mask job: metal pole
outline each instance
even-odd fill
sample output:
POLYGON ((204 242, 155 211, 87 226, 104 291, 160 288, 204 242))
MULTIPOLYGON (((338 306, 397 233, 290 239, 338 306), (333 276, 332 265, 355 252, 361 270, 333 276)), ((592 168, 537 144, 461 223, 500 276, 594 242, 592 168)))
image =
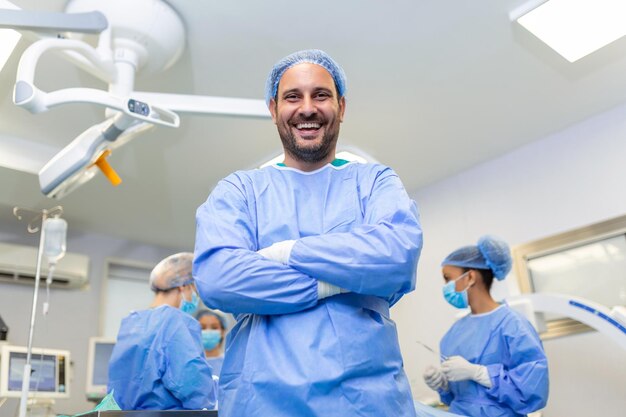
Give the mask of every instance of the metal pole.
POLYGON ((45 229, 43 225, 47 217, 48 211, 43 209, 42 214, 42 221, 40 231, 40 240, 37 259, 37 263, 35 281, 35 287, 34 291, 28 342, 26 363, 24 367, 20 406, 19 411, 19 417, 26 417, 27 404, 31 373, 32 365, 31 367, 32 346, 34 331, 37 306, 38 293, 40 281, 41 267, 45 237, 45 229))

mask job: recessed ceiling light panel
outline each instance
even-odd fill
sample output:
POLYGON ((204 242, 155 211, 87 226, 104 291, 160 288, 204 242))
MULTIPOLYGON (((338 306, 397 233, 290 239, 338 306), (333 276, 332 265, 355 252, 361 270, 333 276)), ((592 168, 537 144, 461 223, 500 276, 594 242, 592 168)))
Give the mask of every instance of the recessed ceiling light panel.
POLYGON ((520 24, 569 61, 573 62, 626 35, 626 0, 549 0, 517 19, 520 24))

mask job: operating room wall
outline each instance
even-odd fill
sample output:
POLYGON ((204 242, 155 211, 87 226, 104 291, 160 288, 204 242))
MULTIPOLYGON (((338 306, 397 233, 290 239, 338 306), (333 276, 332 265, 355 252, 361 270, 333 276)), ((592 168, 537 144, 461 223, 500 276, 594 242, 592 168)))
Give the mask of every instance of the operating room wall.
MULTIPOLYGON (((392 316, 397 322, 405 364, 415 397, 419 399, 437 398, 422 381, 422 371, 426 366, 437 362, 436 357, 417 344, 418 340, 435 347, 455 318, 456 311, 443 300, 440 262, 450 252, 460 246, 475 243, 479 236, 488 233, 500 236, 513 246, 626 214, 626 189, 624 185, 624 162, 626 158, 626 105, 613 109, 495 159, 412 193, 420 209, 425 238, 425 244, 418 268, 417 290, 404 297, 392 311, 392 316)), ((623 416, 626 405, 626 352, 611 340, 595 332, 547 340, 543 343, 548 356, 550 375, 550 397, 543 417, 623 416)), ((494 294, 498 297, 519 293, 515 275, 511 274, 505 281, 494 283, 494 294)))
MULTIPOLYGON (((44 321, 41 311, 45 290, 40 291, 36 324, 33 346, 70 350, 72 365, 70 386, 71 390, 71 398, 66 400, 57 400, 53 410, 58 413, 73 414, 90 410, 95 404, 86 401, 85 394, 88 338, 92 336, 98 336, 101 299, 101 289, 106 258, 110 257, 133 260, 154 264, 175 250, 150 246, 101 235, 80 233, 73 228, 69 212, 67 250, 89 256, 89 286, 83 290, 51 289, 50 300, 50 313, 44 321)), ((8 341, 12 344, 25 346, 27 342, 34 286, 29 286, 0 283, 0 314, 9 327, 8 341)), ((3 220, 0 226, 0 242, 38 246, 38 235, 29 235, 26 230, 26 224, 3 220)), ((18 400, 12 399, 0 407, 0 417, 13 417, 17 416, 18 400)), ((194 246, 191 241, 189 247, 194 246)))

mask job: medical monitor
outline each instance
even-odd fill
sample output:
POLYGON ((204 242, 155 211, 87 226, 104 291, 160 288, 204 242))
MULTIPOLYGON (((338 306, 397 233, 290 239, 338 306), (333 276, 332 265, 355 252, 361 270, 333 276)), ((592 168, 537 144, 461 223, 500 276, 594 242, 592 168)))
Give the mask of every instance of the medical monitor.
POLYGON ((116 341, 114 339, 98 337, 91 337, 89 341, 87 369, 87 374, 86 395, 88 400, 100 400, 107 394, 108 374, 108 367, 110 358, 116 341))
MULTIPOLYGON (((70 397, 69 380, 70 351, 40 348, 32 348, 31 359, 31 373, 28 397, 35 398, 63 399, 70 397)), ((27 348, 22 346, 3 345, 0 349, 0 398, 20 398, 21 394, 24 369, 27 358, 27 348)))

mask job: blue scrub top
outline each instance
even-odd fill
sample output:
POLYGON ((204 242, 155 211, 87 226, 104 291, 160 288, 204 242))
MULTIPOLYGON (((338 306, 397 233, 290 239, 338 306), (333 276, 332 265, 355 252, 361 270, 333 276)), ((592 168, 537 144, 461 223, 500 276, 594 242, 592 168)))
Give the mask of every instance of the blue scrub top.
POLYGON ((549 385, 547 361, 543 347, 538 335, 527 319, 504 304, 490 312, 477 315, 468 315, 456 322, 444 336, 440 344, 440 352, 447 357, 458 355, 472 363, 486 366, 493 387, 487 388, 471 380, 455 382, 449 382, 449 392, 439 391, 441 399, 444 403, 450 405, 450 412, 473 417, 520 417, 545 407, 548 397, 549 385))
POLYGON ((233 174, 218 183, 206 202, 198 209, 194 274, 201 297, 207 306, 236 314, 237 323, 227 336, 225 358, 220 377, 220 417, 291 416, 381 416, 414 417, 415 413, 408 381, 405 374, 395 325, 389 316, 389 307, 415 287, 415 272, 423 240, 415 203, 408 196, 399 178, 390 168, 377 164, 345 163, 325 166, 313 172, 304 172, 293 168, 276 166, 233 174), (274 243, 290 239, 296 240, 287 265, 266 259, 255 252, 274 243), (351 291, 318 301, 318 279, 351 291))
POLYGON ((211 375, 211 368, 206 361, 201 340, 201 331, 199 323, 189 315, 176 308, 166 305, 152 309, 134 312, 122 320, 117 340, 110 359, 108 391, 114 390, 114 398, 122 410, 157 410, 214 408, 216 403, 216 387, 211 375))
POLYGON ((207 361, 211 367, 212 369, 213 375, 217 376, 219 377, 224 359, 223 355, 215 357, 207 357, 207 361))

